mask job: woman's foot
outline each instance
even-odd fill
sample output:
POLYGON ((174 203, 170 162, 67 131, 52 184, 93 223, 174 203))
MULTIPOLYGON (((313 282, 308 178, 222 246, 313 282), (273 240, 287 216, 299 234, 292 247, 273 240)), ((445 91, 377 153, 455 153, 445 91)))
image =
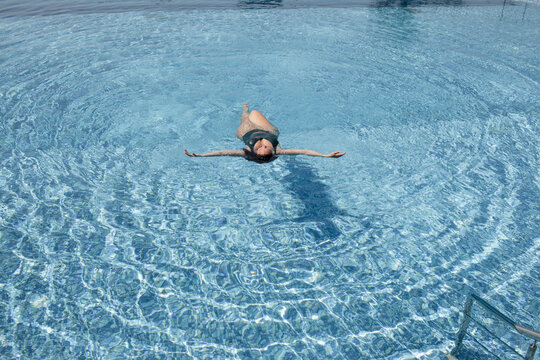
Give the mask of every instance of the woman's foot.
POLYGON ((244 103, 243 102, 242 107, 244 111, 245 112, 249 112, 249 107, 248 103, 244 103))

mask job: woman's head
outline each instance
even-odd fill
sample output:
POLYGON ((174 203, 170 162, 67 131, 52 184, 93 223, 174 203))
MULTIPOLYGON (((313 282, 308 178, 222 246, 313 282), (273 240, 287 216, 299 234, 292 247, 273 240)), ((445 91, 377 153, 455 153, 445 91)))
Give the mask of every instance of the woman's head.
POLYGON ((253 152, 258 160, 258 161, 263 162, 268 162, 274 159, 275 153, 275 149, 271 142, 265 139, 261 139, 255 143, 253 147, 253 152))

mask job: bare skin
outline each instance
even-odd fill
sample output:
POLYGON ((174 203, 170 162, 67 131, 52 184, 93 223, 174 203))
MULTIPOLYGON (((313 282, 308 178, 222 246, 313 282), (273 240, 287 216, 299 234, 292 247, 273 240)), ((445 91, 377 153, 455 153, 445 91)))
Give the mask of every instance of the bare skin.
MULTIPOLYGON (((337 158, 345 155, 345 152, 336 151, 329 154, 322 154, 312 150, 302 149, 284 149, 278 144, 275 148, 269 140, 265 139, 259 139, 253 146, 253 151, 247 146, 242 150, 222 150, 201 154, 191 153, 185 150, 185 154, 192 157, 227 156, 241 156, 251 160, 263 159, 278 155, 305 155, 322 157, 337 158)), ((267 131, 278 137, 280 131, 266 119, 259 111, 255 110, 249 112, 249 108, 247 104, 243 104, 243 112, 241 116, 241 122, 236 131, 236 137, 241 140, 246 133, 253 130, 258 129, 267 131)))

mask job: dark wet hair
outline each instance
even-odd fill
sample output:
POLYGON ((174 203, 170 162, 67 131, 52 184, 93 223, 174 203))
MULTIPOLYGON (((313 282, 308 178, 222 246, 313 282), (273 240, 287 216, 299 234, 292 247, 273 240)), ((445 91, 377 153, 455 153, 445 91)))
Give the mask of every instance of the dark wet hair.
POLYGON ((265 155, 259 156, 261 155, 256 155, 257 159, 262 163, 264 163, 272 161, 277 157, 272 153, 271 154, 265 155))
POLYGON ((261 156, 252 151, 245 151, 246 155, 247 155, 245 158, 250 161, 253 161, 259 163, 268 163, 273 161, 278 158, 277 157, 274 153, 266 155, 261 156))

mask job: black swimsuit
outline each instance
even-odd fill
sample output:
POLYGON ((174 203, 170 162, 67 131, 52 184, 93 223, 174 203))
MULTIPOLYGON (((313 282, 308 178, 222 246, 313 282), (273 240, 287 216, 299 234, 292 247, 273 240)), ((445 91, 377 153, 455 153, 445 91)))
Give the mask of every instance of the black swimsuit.
POLYGON ((275 134, 264 130, 256 129, 250 131, 243 135, 242 139, 245 144, 253 151, 253 146, 254 148, 255 143, 261 139, 265 139, 269 141, 273 145, 275 150, 279 143, 278 138, 275 134))

